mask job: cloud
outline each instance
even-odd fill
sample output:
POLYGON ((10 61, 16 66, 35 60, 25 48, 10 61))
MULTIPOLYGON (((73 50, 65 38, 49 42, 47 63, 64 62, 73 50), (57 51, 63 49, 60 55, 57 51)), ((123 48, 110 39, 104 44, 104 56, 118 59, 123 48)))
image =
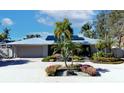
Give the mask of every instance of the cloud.
POLYGON ((68 18, 73 25, 73 26, 78 27, 85 23, 85 22, 90 21, 91 21, 96 14, 96 12, 91 10, 58 10, 60 11, 56 10, 50 10, 46 11, 40 11, 38 12, 37 21, 40 23, 47 25, 52 25, 57 21, 61 21, 65 18, 68 18))
POLYGON ((2 25, 4 26, 8 26, 13 25, 13 21, 9 18, 3 18, 1 22, 2 25))
POLYGON ((53 24, 52 20, 48 17, 44 18, 43 17, 39 17, 37 20, 38 22, 46 25, 53 25, 53 24))

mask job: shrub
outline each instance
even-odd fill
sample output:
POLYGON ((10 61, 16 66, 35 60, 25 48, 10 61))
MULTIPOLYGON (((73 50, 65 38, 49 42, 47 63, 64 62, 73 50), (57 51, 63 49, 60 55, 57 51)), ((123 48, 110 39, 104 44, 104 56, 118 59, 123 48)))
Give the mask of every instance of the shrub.
POLYGON ((101 51, 98 52, 93 54, 92 58, 94 59, 92 60, 95 60, 100 57, 112 57, 112 53, 105 53, 101 51))
POLYGON ((106 53, 107 58, 108 57, 112 57, 112 53, 106 53))
POLYGON ((73 60, 71 61, 79 61, 83 59, 83 58, 80 57, 75 55, 75 56, 72 57, 73 60))
POLYGON ((105 62, 109 62, 120 61, 120 59, 118 58, 110 58, 100 57, 96 59, 98 60, 97 61, 105 62))
POLYGON ((94 60, 95 60, 99 57, 104 57, 105 55, 105 53, 101 51, 94 53, 92 57, 93 59, 94 60))
POLYGON ((96 60, 97 58, 97 53, 94 53, 92 57, 93 60, 96 60))
POLYGON ((100 57, 104 57, 105 55, 105 53, 101 51, 99 51, 98 53, 97 51, 97 56, 100 57))
POLYGON ((123 60, 118 58, 108 57, 110 58, 102 57, 96 57, 98 58, 94 59, 94 62, 101 63, 114 64, 118 64, 123 63, 123 60))
POLYGON ((45 69, 45 70, 47 74, 47 76, 55 76, 56 70, 62 66, 60 65, 51 65, 49 66, 45 69))
POLYGON ((52 62, 56 61, 56 58, 52 56, 47 56, 47 57, 42 59, 43 62, 50 62, 48 61, 52 62))

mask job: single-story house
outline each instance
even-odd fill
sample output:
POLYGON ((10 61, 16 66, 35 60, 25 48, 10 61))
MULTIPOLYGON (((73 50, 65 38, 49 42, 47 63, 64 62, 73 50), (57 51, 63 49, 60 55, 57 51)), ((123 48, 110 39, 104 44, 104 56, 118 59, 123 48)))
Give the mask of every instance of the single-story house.
MULTIPOLYGON (((55 44, 56 38, 55 39, 54 35, 49 35, 44 38, 40 37, 42 38, 35 38, 27 39, 19 41, 11 42, 12 43, 7 43, 7 46, 10 46, 12 50, 12 57, 28 58, 44 57, 49 56, 47 55, 51 55, 53 50, 51 48, 52 45, 55 44)), ((94 48, 95 50, 94 46, 97 42, 99 40, 95 39, 91 39, 83 36, 76 35, 73 35, 72 40, 73 42, 80 43, 85 46, 89 48, 91 53, 95 51, 94 48)))

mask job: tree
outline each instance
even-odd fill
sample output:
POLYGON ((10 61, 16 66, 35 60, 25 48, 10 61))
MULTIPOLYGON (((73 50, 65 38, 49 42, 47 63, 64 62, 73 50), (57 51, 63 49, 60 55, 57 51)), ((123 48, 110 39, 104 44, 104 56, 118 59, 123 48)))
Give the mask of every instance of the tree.
POLYGON ((71 24, 68 19, 65 18, 63 22, 56 22, 56 26, 54 32, 54 33, 58 40, 63 41, 63 39, 69 39, 70 41, 72 34, 73 36, 73 29, 71 28, 71 24))
POLYGON ((86 23, 82 26, 81 30, 81 34, 82 32, 84 36, 91 38, 95 38, 96 37, 96 33, 95 32, 92 28, 92 25, 90 23, 86 23))
POLYGON ((96 47, 99 51, 103 51, 103 50, 106 46, 105 45, 105 41, 103 40, 99 40, 97 44, 96 43, 96 47))
MULTIPOLYGON (((112 46, 114 43, 114 38, 112 33, 113 31, 112 30, 113 24, 112 26, 113 21, 110 15, 111 13, 111 11, 102 11, 101 13, 97 15, 96 26, 96 31, 98 36, 101 41, 100 43, 99 41, 97 45, 100 46, 98 45, 104 46, 105 52, 106 55, 107 51, 108 48, 110 53, 111 51, 112 46)), ((101 48, 103 48, 102 46, 101 48)))
MULTIPOLYGON (((68 19, 64 19, 64 21, 62 22, 56 22, 56 27, 54 33, 58 40, 56 48, 54 48, 54 53, 58 52, 59 51, 60 51, 66 67, 69 69, 67 62, 70 56, 72 56, 76 48, 78 48, 77 45, 79 44, 74 44, 71 39, 71 38, 73 34, 73 29, 71 28, 71 24, 68 19)), ((72 63, 73 65, 73 62, 72 63)))
MULTIPOLYGON (((73 57, 75 51, 81 51, 81 44, 78 43, 74 43, 70 40, 65 40, 62 42, 58 42, 56 46, 55 44, 52 48, 54 48, 54 50, 53 54, 58 53, 56 52, 60 51, 63 59, 65 63, 65 66, 69 69, 67 62, 68 59, 73 57)), ((73 61, 71 61, 72 63, 72 67, 73 65, 73 61)))
POLYGON ((66 67, 68 68, 67 61, 69 57, 71 54, 71 52, 68 47, 69 47, 68 44, 69 44, 67 40, 65 40, 62 42, 57 43, 57 45, 54 49, 54 53, 58 52, 59 50, 61 53, 61 55, 64 61, 66 67))
POLYGON ((110 23, 111 25, 110 24, 111 29, 111 33, 113 36, 113 37, 117 39, 117 41, 118 45, 117 45, 120 49, 121 45, 121 39, 124 35, 124 11, 122 10, 114 10, 109 14, 110 19, 110 23))
POLYGON ((40 38, 42 36, 39 34, 30 34, 25 36, 27 37, 23 39, 25 39, 36 38, 40 38))
POLYGON ((110 30, 110 20, 109 15, 110 11, 101 11, 97 16, 95 22, 94 22, 96 30, 96 32, 98 36, 99 39, 105 39, 107 35, 111 35, 109 34, 110 30))
POLYGON ((110 54, 112 52, 111 49, 114 44, 115 46, 116 40, 110 37, 108 37, 107 43, 105 45, 109 50, 110 54))
POLYGON ((6 26, 3 30, 3 31, 0 35, 0 39, 1 41, 5 41, 10 39, 10 30, 12 29, 7 28, 6 26))
POLYGON ((10 32, 12 30, 6 27, 3 29, 4 33, 3 31, 4 37, 4 39, 8 40, 9 38, 10 40, 10 32))

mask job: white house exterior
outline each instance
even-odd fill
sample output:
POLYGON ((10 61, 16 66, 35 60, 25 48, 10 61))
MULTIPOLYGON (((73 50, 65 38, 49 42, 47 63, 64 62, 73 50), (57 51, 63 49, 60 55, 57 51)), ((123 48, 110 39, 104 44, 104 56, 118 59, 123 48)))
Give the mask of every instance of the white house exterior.
MULTIPOLYGON (((11 46, 12 52, 12 56, 14 57, 27 58, 31 58, 44 57, 48 56, 50 52, 50 46, 54 44, 55 44, 55 38, 52 38, 55 36, 48 36, 45 38, 35 38, 27 39, 19 41, 13 42, 6 44, 9 46, 11 46)), ((75 34, 75 39, 74 37, 72 41, 74 42, 81 43, 83 45, 90 45, 91 49, 91 52, 94 52, 95 51, 94 48, 95 43, 96 45, 97 39, 92 39, 84 37, 80 37, 76 35, 75 34)))

